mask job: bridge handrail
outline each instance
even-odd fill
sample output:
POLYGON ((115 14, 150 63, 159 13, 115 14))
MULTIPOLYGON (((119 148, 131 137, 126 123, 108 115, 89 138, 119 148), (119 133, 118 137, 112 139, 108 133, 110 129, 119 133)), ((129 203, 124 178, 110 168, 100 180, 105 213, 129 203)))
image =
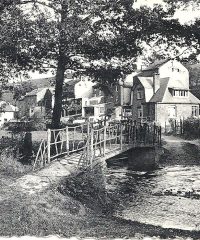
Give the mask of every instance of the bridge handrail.
POLYGON ((55 129, 48 129, 47 134, 47 141, 43 140, 40 145, 36 158, 34 165, 34 168, 39 160, 37 159, 41 157, 41 161, 45 164, 58 157, 65 154, 69 155, 72 153, 80 151, 87 151, 87 155, 90 155, 90 162, 94 158, 98 156, 105 156, 106 152, 110 149, 122 149, 124 144, 136 144, 141 142, 153 144, 159 143, 161 140, 161 133, 160 128, 154 124, 151 126, 147 125, 143 126, 138 126, 129 122, 125 122, 121 123, 117 123, 101 126, 95 127, 88 123, 80 124, 76 126, 66 126, 65 128, 55 129), (47 160, 43 159, 47 157, 47 160))

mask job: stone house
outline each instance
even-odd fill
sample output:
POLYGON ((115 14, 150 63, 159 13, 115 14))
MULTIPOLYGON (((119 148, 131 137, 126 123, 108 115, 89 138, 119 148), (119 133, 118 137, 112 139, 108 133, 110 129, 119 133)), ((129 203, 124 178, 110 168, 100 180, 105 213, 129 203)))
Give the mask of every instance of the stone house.
POLYGON ((39 89, 34 89, 34 90, 28 93, 20 99, 19 98, 18 104, 19 112, 19 116, 22 117, 26 116, 27 117, 32 117, 34 114, 38 116, 36 117, 45 117, 47 112, 51 111, 54 105, 54 89, 52 88, 37 88, 39 89))
POLYGON ((163 127, 167 124, 173 119, 177 119, 177 120, 190 117, 199 117, 199 108, 200 100, 193 95, 190 91, 189 86, 189 72, 181 63, 176 60, 171 59, 156 62, 140 72, 133 78, 132 99, 132 119, 138 121, 136 122, 153 121, 158 122, 163 127))

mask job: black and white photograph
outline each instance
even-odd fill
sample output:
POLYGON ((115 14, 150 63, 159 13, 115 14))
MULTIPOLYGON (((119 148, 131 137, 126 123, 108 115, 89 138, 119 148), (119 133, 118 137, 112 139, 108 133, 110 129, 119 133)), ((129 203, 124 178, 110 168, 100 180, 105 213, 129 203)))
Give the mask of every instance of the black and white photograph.
POLYGON ((100 240, 200 240, 200 4, 200 0, 0 0, 0 239, 26 240, 100 240))

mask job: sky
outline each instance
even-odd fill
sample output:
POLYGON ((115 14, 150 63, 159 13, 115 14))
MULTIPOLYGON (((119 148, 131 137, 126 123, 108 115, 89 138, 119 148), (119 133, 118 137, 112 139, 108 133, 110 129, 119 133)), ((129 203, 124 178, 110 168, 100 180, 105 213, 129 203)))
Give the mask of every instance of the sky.
MULTIPOLYGON (((179 19, 179 20, 181 24, 188 23, 195 20, 195 18, 200 18, 200 9, 193 9, 192 6, 190 6, 186 8, 188 9, 181 9, 177 10, 174 17, 179 19)), ((137 0, 137 1, 134 5, 134 7, 139 7, 142 5, 146 5, 152 7, 153 7, 154 4, 163 4, 163 0, 137 0)), ((30 77, 34 79, 39 78, 49 77, 52 76, 52 73, 50 72, 46 74, 40 74, 39 72, 35 72, 30 74, 30 77)), ((48 0, 44 0, 46 1, 48 0)))
MULTIPOLYGON (((180 23, 182 24, 190 22, 195 20, 195 18, 200 18, 200 9, 195 8, 194 10, 192 6, 190 6, 186 8, 188 9, 181 9, 177 10, 174 17, 179 19, 180 23)), ((137 2, 133 5, 139 7, 142 5, 146 5, 152 7, 153 7, 154 4, 163 4, 163 0, 137 0, 137 2)))

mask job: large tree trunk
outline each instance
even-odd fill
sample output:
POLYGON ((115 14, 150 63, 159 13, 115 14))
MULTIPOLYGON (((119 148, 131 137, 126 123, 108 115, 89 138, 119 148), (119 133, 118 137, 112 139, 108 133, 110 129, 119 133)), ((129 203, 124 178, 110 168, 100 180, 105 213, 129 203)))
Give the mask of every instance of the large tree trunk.
POLYGON ((62 104, 63 86, 64 79, 65 67, 65 63, 64 58, 61 53, 58 60, 58 61, 56 77, 55 94, 55 101, 53 111, 52 122, 51 127, 54 129, 58 129, 60 126, 60 122, 62 110, 62 104))

